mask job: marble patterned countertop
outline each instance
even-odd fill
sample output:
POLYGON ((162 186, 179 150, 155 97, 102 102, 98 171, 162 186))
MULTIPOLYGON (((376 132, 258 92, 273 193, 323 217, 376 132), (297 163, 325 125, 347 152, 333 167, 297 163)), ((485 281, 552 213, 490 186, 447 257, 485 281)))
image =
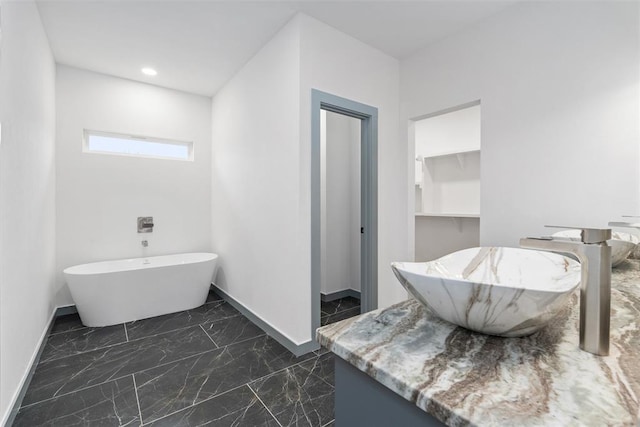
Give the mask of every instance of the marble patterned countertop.
POLYGON ((520 338, 502 338, 478 334, 439 319, 413 299, 320 328, 317 332, 317 339, 320 344, 396 393, 450 426, 621 426, 640 426, 640 261, 628 260, 612 271, 611 347, 609 356, 601 358, 578 349, 579 296, 577 290, 566 308, 544 328, 531 336, 520 338))

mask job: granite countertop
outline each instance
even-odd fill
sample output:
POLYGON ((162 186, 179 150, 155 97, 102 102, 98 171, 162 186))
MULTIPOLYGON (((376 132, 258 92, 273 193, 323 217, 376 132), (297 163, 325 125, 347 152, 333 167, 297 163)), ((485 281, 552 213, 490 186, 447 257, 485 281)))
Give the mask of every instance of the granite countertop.
POLYGON ((610 356, 601 357, 579 350, 578 327, 579 318, 578 291, 573 295, 567 307, 544 328, 531 336, 520 338, 499 338, 475 333, 441 320, 413 299, 320 328, 317 332, 317 339, 320 344, 396 393, 448 425, 455 426, 493 426, 512 425, 525 426, 640 425, 640 261, 628 260, 613 270, 612 282, 611 341, 610 356))

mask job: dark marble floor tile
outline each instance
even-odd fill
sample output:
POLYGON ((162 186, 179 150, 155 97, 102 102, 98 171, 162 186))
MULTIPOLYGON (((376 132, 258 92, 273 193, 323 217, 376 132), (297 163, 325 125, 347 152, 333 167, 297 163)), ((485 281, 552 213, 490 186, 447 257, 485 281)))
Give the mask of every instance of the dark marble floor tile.
POLYGON ((140 426, 140 421, 133 380, 131 376, 123 378, 33 405, 20 409, 13 424, 14 427, 58 426, 62 427, 81 426, 140 426))
POLYGON ((212 322, 236 316, 240 315, 240 312, 227 302, 223 301, 219 301, 204 305, 188 311, 193 316, 201 316, 202 321, 199 323, 212 322))
POLYGON ((360 300, 353 297, 349 296, 343 298, 327 302, 321 302, 321 311, 323 316, 335 314, 345 310, 351 309, 360 306, 360 300))
POLYGON ((243 315, 239 315, 234 317, 214 322, 206 323, 202 325, 204 329, 218 346, 224 346, 259 336, 265 335, 265 332, 243 315))
POLYGON ((331 353, 327 353, 295 366, 308 371, 325 382, 335 388, 335 370, 334 355, 331 353))
POLYGON ((198 326, 112 346, 38 364, 24 399, 25 405, 75 391, 90 386, 95 385, 163 364, 172 362, 207 351, 212 350, 215 346, 203 330, 198 326))
POLYGON ((142 416, 145 423, 153 421, 172 413, 183 409, 228 390, 241 385, 245 382, 230 371, 234 367, 233 358, 224 347, 180 361, 135 374, 142 416), (230 367, 228 372, 226 367, 230 367))
POLYGON ((271 337, 267 336, 263 336, 258 338, 232 345, 227 347, 234 357, 243 361, 248 371, 247 377, 249 382, 268 374, 302 362, 315 357, 313 352, 297 357, 271 337))
POLYGON ((322 347, 318 350, 317 350, 313 352, 317 355, 323 355, 329 353, 329 350, 324 347, 322 347))
POLYGON ((227 303, 223 301, 216 301, 194 309, 131 322, 126 324, 129 339, 133 340, 187 327, 204 323, 220 320, 231 317, 236 316, 240 314, 237 310, 227 303))
POLYGON ((283 426, 305 426, 322 427, 334 418, 334 378, 333 359, 331 354, 326 354, 249 384, 271 412, 283 426))
POLYGON ((228 346, 174 363, 135 374, 143 422, 149 422, 202 401, 251 381, 262 377, 314 356, 313 353, 297 358, 285 348, 268 336, 264 336, 228 346))
POLYGON ((221 296, 212 289, 211 289, 208 294, 207 299, 205 303, 215 302, 218 301, 222 301, 223 299, 221 296))
POLYGON ((334 427, 335 425, 335 420, 332 420, 332 421, 326 424, 322 427, 334 427))
POLYGON ((190 315, 188 311, 183 311, 135 321, 126 323, 127 333, 130 340, 135 340, 188 327, 198 325, 197 319, 190 315))
POLYGON ((74 313, 76 314, 71 314, 57 317, 52 328, 51 333, 52 334, 83 328, 85 327, 82 323, 78 313, 74 313))
POLYGON ((216 427, 239 426, 272 427, 280 427, 275 420, 247 386, 238 388, 153 422, 148 426, 157 427, 181 427, 204 426, 216 427))
POLYGON ((99 328, 93 328, 89 327, 60 333, 50 336, 47 341, 40 359, 40 363, 56 359, 121 343, 126 342, 126 336, 124 326, 122 324, 118 325, 99 328))
POLYGON ((360 307, 355 307, 350 309, 339 312, 335 314, 321 317, 321 326, 325 326, 325 325, 333 323, 361 314, 360 307))

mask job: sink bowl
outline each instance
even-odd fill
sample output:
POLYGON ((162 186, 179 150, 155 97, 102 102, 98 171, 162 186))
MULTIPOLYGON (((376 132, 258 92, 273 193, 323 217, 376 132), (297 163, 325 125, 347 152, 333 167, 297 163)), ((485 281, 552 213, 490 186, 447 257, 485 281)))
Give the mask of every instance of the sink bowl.
MULTIPOLYGON (((612 268, 623 262, 633 252, 640 240, 637 236, 627 233, 612 231, 612 239, 606 241, 612 249, 612 268)), ((554 233, 552 237, 559 237, 568 238, 574 241, 581 241, 581 230, 565 230, 554 233)))
POLYGON ((395 262, 391 265, 395 275, 408 292, 440 318, 468 329, 485 334, 509 337, 516 337, 530 335, 542 327, 561 310, 572 293, 580 284, 580 264, 572 259, 553 253, 508 247, 483 247, 461 250, 430 262, 414 263, 395 262))

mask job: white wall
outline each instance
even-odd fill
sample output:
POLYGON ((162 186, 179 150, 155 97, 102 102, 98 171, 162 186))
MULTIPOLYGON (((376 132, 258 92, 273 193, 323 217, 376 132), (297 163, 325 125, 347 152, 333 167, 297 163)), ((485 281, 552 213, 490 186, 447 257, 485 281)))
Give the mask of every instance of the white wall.
POLYGON ((212 188, 212 242, 214 251, 221 254, 216 284, 262 319, 294 342, 301 343, 309 340, 311 326, 309 316, 310 280, 308 271, 302 263, 308 250, 301 236, 310 232, 308 227, 300 222, 301 203, 299 123, 299 68, 299 28, 296 22, 290 22, 245 65, 215 96, 212 103, 213 141, 212 188))
POLYGON ((416 157, 423 159, 421 190, 422 212, 479 214, 480 210, 480 170, 481 126, 480 104, 455 111, 420 120, 414 123, 416 157), (454 155, 444 155, 442 154, 463 153, 454 155))
POLYGON ((429 217, 421 216, 415 216, 415 254, 414 261, 419 262, 430 261, 459 250, 479 246, 479 227, 480 221, 476 218, 429 217))
POLYGON ((481 146, 481 134, 480 130, 481 110, 480 104, 466 108, 415 121, 415 141, 416 155, 429 156, 434 156, 456 152, 479 150, 481 146))
MULTIPOLYGON (((420 196, 422 212, 453 214, 478 214, 480 210, 481 189, 480 184, 481 171, 480 169, 481 155, 479 151, 464 154, 424 158, 424 170, 420 196)), ((415 123, 415 146, 417 155, 427 156, 470 150, 481 150, 480 105, 421 120, 415 123)), ((481 220, 477 218, 415 216, 415 262, 429 261, 459 250, 479 246, 479 225, 481 220)))
POLYGON ((31 2, 1 2, 2 43, 0 61, 0 119, 2 126, 0 149, 0 423, 4 425, 48 325, 54 308, 55 230, 55 64, 35 4, 31 2))
MULTIPOLYGON (((380 308, 406 299, 406 293, 393 275, 389 266, 392 261, 407 260, 410 254, 408 236, 401 230, 406 230, 409 219, 413 220, 413 206, 409 212, 406 187, 409 176, 406 165, 408 150, 406 142, 398 139, 399 85, 399 64, 397 60, 319 21, 304 15, 295 17, 301 24, 301 63, 300 142, 301 220, 305 231, 310 229, 310 203, 311 89, 316 89, 378 108, 379 117, 378 130, 378 300, 380 308)), ((302 236, 305 253, 305 270, 310 273, 310 233, 306 232, 302 236)))
POLYGON ((213 99, 212 232, 214 250, 222 255, 216 284, 296 344, 303 344, 312 340, 310 311, 311 297, 310 232, 311 88, 317 89, 377 107, 379 112, 379 304, 384 306, 407 297, 389 269, 390 261, 408 259, 408 238, 401 230, 406 230, 408 198, 405 190, 407 146, 398 141, 398 61, 312 18, 297 14, 213 99))
POLYGON ((326 217, 324 230, 324 248, 326 262, 322 270, 322 280, 321 293, 329 294, 348 289, 360 291, 360 174, 360 120, 330 112, 321 111, 326 123, 324 130, 321 126, 321 140, 325 140, 324 146, 326 162, 322 162, 321 174, 325 175, 326 189, 322 197, 326 217))
POLYGON ((455 213, 476 214, 480 213, 481 189, 481 155, 478 151, 457 156, 447 156, 424 159, 424 167, 422 189, 422 212, 437 213, 455 213))
POLYGON ((73 303, 60 271, 68 266, 95 261, 185 252, 210 251, 211 191, 211 99, 186 93, 58 65, 57 83, 57 234, 59 305, 73 303), (194 142, 194 162, 82 153, 83 129, 156 137, 194 142), (137 234, 137 216, 153 216, 155 227, 151 234, 137 234), (140 242, 147 239, 150 247, 143 249, 140 242))
POLYGON ((639 159, 639 71, 638 2, 536 2, 516 5, 468 30, 434 44, 401 63, 402 124, 409 119, 480 99, 482 103, 482 183, 480 244, 516 246, 521 236, 549 233, 541 225, 552 223, 577 225, 590 224, 605 226, 607 222, 629 212, 640 212, 639 159))

